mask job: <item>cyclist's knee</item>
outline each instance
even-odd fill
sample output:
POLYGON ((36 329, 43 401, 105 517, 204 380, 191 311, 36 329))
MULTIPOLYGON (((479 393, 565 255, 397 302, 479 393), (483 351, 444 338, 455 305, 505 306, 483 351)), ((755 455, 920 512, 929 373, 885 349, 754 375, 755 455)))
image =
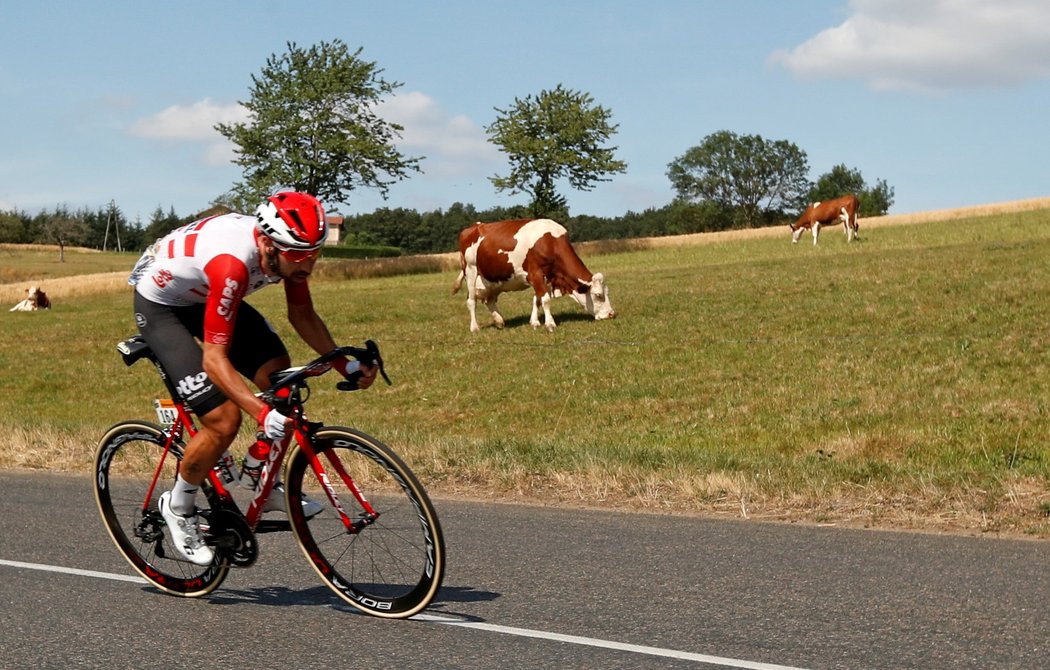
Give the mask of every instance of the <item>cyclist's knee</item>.
POLYGON ((207 431, 213 435, 215 439, 227 445, 233 441, 237 434, 241 425, 242 415, 239 407, 231 401, 227 401, 201 417, 201 429, 207 431))
POLYGON ((291 366, 290 356, 286 355, 282 355, 274 358, 261 365, 255 374, 253 380, 259 389, 264 390, 270 387, 269 375, 273 373, 286 369, 291 366))

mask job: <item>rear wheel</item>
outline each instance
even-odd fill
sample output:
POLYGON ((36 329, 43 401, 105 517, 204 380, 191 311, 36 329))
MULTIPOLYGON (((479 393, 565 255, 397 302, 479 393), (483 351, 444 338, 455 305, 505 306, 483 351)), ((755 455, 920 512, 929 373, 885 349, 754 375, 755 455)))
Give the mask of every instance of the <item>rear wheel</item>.
POLYGON ((405 618, 420 612, 432 601, 441 585, 445 564, 445 545, 437 515, 423 488, 409 469, 391 449, 364 433, 344 427, 323 427, 314 435, 313 445, 338 501, 355 525, 354 532, 348 532, 327 494, 312 471, 307 454, 297 446, 290 455, 286 475, 286 495, 291 524, 300 547, 321 579, 346 602, 370 615, 389 618, 405 618), (339 471, 340 466, 361 491, 378 514, 370 519, 339 471), (301 496, 304 492, 323 505, 324 511, 308 520, 302 514, 301 496))
MULTIPOLYGON (((229 567, 217 554, 215 562, 206 566, 198 566, 184 559, 172 543, 157 505, 158 497, 172 487, 184 445, 174 442, 169 450, 165 450, 166 436, 161 426, 143 421, 126 421, 112 426, 99 442, 94 465, 95 496, 100 513, 110 535, 119 550, 139 574, 156 587, 170 594, 187 597, 203 596, 214 590, 226 577, 229 567)), ((206 481, 202 488, 209 488, 206 481)))

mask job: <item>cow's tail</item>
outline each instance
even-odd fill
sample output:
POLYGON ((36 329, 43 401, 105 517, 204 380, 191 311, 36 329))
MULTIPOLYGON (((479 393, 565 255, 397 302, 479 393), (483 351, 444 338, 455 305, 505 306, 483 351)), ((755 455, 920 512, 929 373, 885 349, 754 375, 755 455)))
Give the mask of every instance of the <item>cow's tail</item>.
POLYGON ((461 249, 459 254, 460 266, 460 271, 453 284, 451 294, 454 295, 458 292, 462 285, 466 275, 466 270, 467 264, 465 254, 461 249))

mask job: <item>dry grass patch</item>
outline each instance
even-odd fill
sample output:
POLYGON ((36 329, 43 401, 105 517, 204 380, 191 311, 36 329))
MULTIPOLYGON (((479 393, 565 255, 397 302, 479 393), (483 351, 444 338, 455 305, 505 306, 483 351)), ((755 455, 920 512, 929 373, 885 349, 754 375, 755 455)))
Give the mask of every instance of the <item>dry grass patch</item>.
POLYGON ((25 292, 30 284, 34 284, 44 291, 52 301, 61 301, 70 298, 122 291, 126 291, 130 294, 131 287, 127 283, 128 271, 54 278, 30 282, 21 282, 14 284, 0 284, 0 304, 15 303, 25 297, 25 292))
MULTIPOLYGON (((322 260, 315 272, 318 278, 332 280, 357 279, 455 271, 459 270, 458 252, 375 259, 322 260)), ((612 254, 652 249, 666 249, 699 245, 715 245, 741 241, 772 238, 791 239, 784 225, 764 228, 742 229, 661 237, 583 242, 575 245, 582 255, 612 254)), ((0 303, 21 300, 29 283, 36 282, 51 296, 61 298, 127 289, 126 271, 92 274, 69 277, 45 277, 11 268, 0 268, 0 303)), ((960 208, 861 218, 862 229, 922 223, 1050 209, 1050 197, 1023 200, 960 208)), ((32 251, 58 253, 58 246, 33 244, 29 245, 0 244, 0 252, 17 253, 32 251)), ((102 254, 98 250, 67 246, 66 251, 74 257, 78 254, 102 254)), ((127 262, 129 271, 137 256, 130 255, 127 262)))
MULTIPOLYGON (((615 253, 648 249, 668 248, 706 244, 718 244, 740 241, 781 237, 789 241, 791 236, 786 225, 759 228, 742 229, 649 238, 585 242, 575 246, 583 253, 615 253)), ((861 235, 867 229, 969 218, 1050 209, 1050 197, 1021 200, 959 208, 859 218, 861 235)), ((840 226, 827 227, 821 239, 835 231, 841 231, 840 226)), ((800 243, 811 240, 807 235, 800 243)))
POLYGON ((47 470, 69 472, 90 472, 92 468, 95 443, 80 436, 73 435, 66 431, 46 426, 29 427, 7 425, 3 430, 4 439, 0 443, 0 469, 14 469, 47 470))

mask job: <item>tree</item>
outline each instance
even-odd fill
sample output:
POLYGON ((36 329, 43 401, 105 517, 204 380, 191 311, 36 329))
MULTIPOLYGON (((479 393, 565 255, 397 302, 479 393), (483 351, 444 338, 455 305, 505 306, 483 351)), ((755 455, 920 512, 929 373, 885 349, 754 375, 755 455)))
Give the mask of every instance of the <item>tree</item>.
POLYGON ((41 231, 44 239, 59 246, 59 262, 64 262, 64 253, 66 245, 78 244, 83 241, 88 231, 85 223, 82 219, 72 215, 62 206, 56 209, 54 213, 49 214, 45 212, 41 214, 41 231))
POLYGON ((0 211, 0 243, 21 243, 27 241, 26 227, 24 217, 13 211, 0 211))
POLYGON ((860 210, 866 216, 880 216, 887 213, 894 202, 894 190, 884 179, 877 179, 875 187, 868 189, 864 189, 860 197, 860 210))
POLYGON ((709 202, 734 211, 745 227, 755 226, 766 216, 798 208, 810 188, 807 155, 794 144, 785 140, 768 141, 757 135, 738 135, 730 131, 720 131, 707 136, 698 146, 692 148, 669 164, 667 174, 680 199, 689 202, 709 202))
POLYGON ((616 147, 603 146, 615 133, 619 126, 610 124, 611 112, 595 103, 589 94, 565 89, 560 84, 553 90, 544 90, 537 95, 515 100, 509 109, 494 108, 499 117, 485 129, 491 140, 508 155, 511 166, 510 175, 489 177, 490 182, 500 191, 508 190, 512 193, 528 193, 532 198, 530 208, 534 216, 567 216, 567 199, 557 192, 556 184, 559 179, 566 178, 573 189, 591 191, 596 182, 609 181, 607 174, 626 172, 627 163, 614 158, 616 147))
POLYGON ((874 188, 869 188, 859 170, 847 168, 843 163, 835 166, 827 173, 820 176, 809 193, 807 203, 827 200, 850 194, 856 195, 860 201, 860 210, 867 216, 879 216, 887 213, 894 200, 894 190, 884 180, 878 179, 874 188))
POLYGON ((411 171, 419 171, 419 158, 406 158, 394 146, 404 127, 380 119, 375 110, 382 96, 395 92, 401 83, 385 81, 375 63, 360 59, 361 48, 351 54, 339 39, 302 49, 293 42, 287 43, 288 53, 271 56, 258 77, 253 74, 250 101, 240 103, 250 112, 250 123, 216 124, 216 129, 237 146, 235 163, 244 169, 243 181, 235 185, 222 202, 253 205, 281 187, 313 194, 323 202, 346 202, 348 194, 359 187, 378 188, 385 199, 390 185, 404 178, 411 171))
POLYGON ((170 207, 169 212, 165 214, 159 204, 151 215, 149 223, 144 230, 142 236, 144 241, 148 244, 164 236, 168 233, 182 225, 182 221, 176 214, 173 207, 170 207))

